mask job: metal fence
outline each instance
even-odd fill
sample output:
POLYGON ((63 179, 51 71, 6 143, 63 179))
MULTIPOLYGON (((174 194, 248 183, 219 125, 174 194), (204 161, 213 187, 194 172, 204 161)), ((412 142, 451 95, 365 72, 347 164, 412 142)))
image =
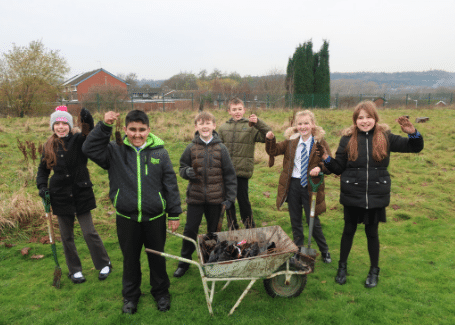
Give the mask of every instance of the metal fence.
MULTIPOLYGON (((282 108, 329 108, 333 109, 354 107, 359 102, 365 100, 374 100, 379 108, 396 108, 400 107, 415 108, 421 108, 439 106, 443 107, 454 104, 454 93, 419 93, 397 94, 366 94, 350 95, 334 94, 330 96, 317 94, 295 95, 273 94, 249 94, 245 93, 235 94, 200 92, 174 92, 167 95, 163 94, 145 98, 138 95, 131 96, 129 100, 121 100, 110 102, 95 101, 91 102, 67 102, 49 103, 49 109, 31 112, 27 112, 26 115, 42 115, 41 111, 46 111, 45 116, 56 105, 66 105, 74 113, 78 112, 81 107, 85 107, 92 111, 123 110, 140 109, 146 111, 164 111, 177 109, 181 110, 186 109, 198 110, 211 109, 226 109, 230 99, 235 96, 243 100, 246 109, 251 110, 259 108, 265 109, 282 108)), ((14 111, 4 103, 0 103, 0 116, 18 116, 18 113, 14 111)))

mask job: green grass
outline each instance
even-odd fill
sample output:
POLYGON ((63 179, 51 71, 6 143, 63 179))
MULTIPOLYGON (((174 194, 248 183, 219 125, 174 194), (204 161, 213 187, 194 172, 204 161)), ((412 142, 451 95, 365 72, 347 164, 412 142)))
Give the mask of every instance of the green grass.
MULTIPOLYGON (((455 324, 453 297, 455 289, 455 260, 452 247, 455 240, 455 197, 455 132, 453 126, 455 115, 453 108, 418 110, 380 110, 382 121, 391 126, 393 133, 404 135, 394 120, 401 115, 410 115, 411 122, 417 117, 428 116, 430 121, 415 125, 425 138, 425 148, 420 154, 403 154, 393 153, 389 170, 392 176, 392 197, 387 213, 388 222, 380 225, 380 279, 377 288, 365 289, 363 285, 369 269, 369 262, 363 225, 359 226, 348 262, 349 277, 343 286, 334 283, 343 224, 342 207, 339 203, 339 178, 330 175, 326 179, 327 212, 320 217, 333 259, 332 264, 323 264, 319 257, 313 274, 309 274, 306 288, 299 297, 288 299, 268 297, 261 281, 257 281, 232 316, 226 316, 247 285, 247 281, 235 281, 224 291, 220 292, 222 285, 218 283, 213 305, 214 317, 209 315, 198 270, 193 266, 183 278, 177 279, 172 277, 178 261, 168 258, 167 265, 171 281, 172 307, 168 313, 159 313, 150 294, 149 275, 145 253, 142 257, 143 272, 142 295, 136 315, 121 315, 122 256, 118 245, 112 206, 107 196, 108 188, 107 173, 93 163, 89 165, 98 207, 93 213, 95 223, 113 263, 113 272, 106 281, 99 281, 80 231, 76 226, 76 242, 87 282, 75 286, 69 281, 61 243, 57 242, 58 258, 63 270, 61 289, 52 288, 54 265, 50 245, 39 244, 39 238, 46 235, 39 199, 34 182, 36 167, 31 161, 27 163, 16 145, 16 139, 43 142, 49 134, 47 118, 0 118, 0 197, 3 207, 0 217, 5 218, 20 208, 8 206, 15 194, 28 194, 36 204, 33 220, 23 223, 21 228, 4 228, 0 236, 0 324, 273 324, 455 324), (23 256, 19 251, 24 247, 30 247, 29 255, 23 256), (44 255, 43 259, 31 259, 32 255, 44 255), (16 245, 7 249, 6 244, 16 245)), ((276 190, 282 158, 278 157, 274 167, 268 168, 263 144, 257 144, 255 173, 250 181, 250 197, 257 226, 279 225, 291 236, 291 228, 286 205, 278 212, 275 206, 276 190)), ((192 137, 194 112, 150 113, 152 132, 164 139, 176 171, 181 153, 192 137)), ((337 147, 341 130, 351 123, 352 112, 345 110, 314 110, 319 124, 327 131, 326 138, 334 153, 337 147)), ((257 111, 258 116, 267 121, 280 141, 291 112, 284 110, 257 111)), ((182 240, 169 235, 165 251, 178 256, 182 240)), ((178 177, 183 209, 186 210, 185 197, 186 181, 178 177)), ((218 127, 228 118, 227 112, 215 111, 218 127)), ((183 231, 186 216, 182 213, 179 233, 183 231)), ((205 233, 205 221, 200 230, 205 233)))

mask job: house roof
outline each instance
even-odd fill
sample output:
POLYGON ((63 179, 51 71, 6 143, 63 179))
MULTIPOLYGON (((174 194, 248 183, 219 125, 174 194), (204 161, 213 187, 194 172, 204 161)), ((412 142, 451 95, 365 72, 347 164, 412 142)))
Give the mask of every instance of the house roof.
POLYGON ((94 75, 102 71, 116 79, 126 84, 127 83, 123 80, 105 70, 101 68, 92 71, 77 75, 69 79, 63 83, 63 86, 77 86, 84 81, 88 79, 94 75))

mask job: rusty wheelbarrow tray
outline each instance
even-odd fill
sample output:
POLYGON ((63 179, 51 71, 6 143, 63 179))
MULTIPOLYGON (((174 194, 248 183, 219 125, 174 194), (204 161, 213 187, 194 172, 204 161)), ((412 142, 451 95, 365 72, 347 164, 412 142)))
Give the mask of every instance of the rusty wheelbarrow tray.
POLYGON ((275 242, 276 248, 274 253, 235 260, 212 263, 204 263, 203 256, 200 248, 200 244, 204 235, 198 235, 198 243, 190 238, 167 230, 171 234, 190 241, 195 245, 199 262, 145 248, 147 252, 189 263, 197 266, 200 272, 209 312, 213 315, 212 304, 215 291, 215 282, 220 281, 228 281, 221 290, 226 288, 231 281, 238 280, 250 280, 249 284, 230 311, 229 315, 231 315, 257 280, 263 279, 266 291, 270 296, 293 297, 299 296, 306 284, 306 275, 313 271, 312 267, 303 263, 298 267, 290 263, 290 257, 300 250, 279 226, 265 227, 216 233, 219 240, 252 241, 264 241, 275 242), (212 281, 211 288, 207 285, 212 281))

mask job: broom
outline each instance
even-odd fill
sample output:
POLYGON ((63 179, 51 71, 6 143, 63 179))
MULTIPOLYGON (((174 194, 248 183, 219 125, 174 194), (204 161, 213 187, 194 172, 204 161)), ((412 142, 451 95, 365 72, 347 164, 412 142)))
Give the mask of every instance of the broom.
POLYGON ((45 197, 43 200, 43 204, 45 209, 47 222, 48 226, 49 240, 50 242, 53 255, 56 266, 55 266, 53 283, 52 285, 59 289, 60 287, 60 281, 62 273, 61 267, 59 265, 57 257, 56 248, 54 237, 54 231, 52 221, 52 215, 50 212, 50 197, 49 192, 45 192, 45 197))

